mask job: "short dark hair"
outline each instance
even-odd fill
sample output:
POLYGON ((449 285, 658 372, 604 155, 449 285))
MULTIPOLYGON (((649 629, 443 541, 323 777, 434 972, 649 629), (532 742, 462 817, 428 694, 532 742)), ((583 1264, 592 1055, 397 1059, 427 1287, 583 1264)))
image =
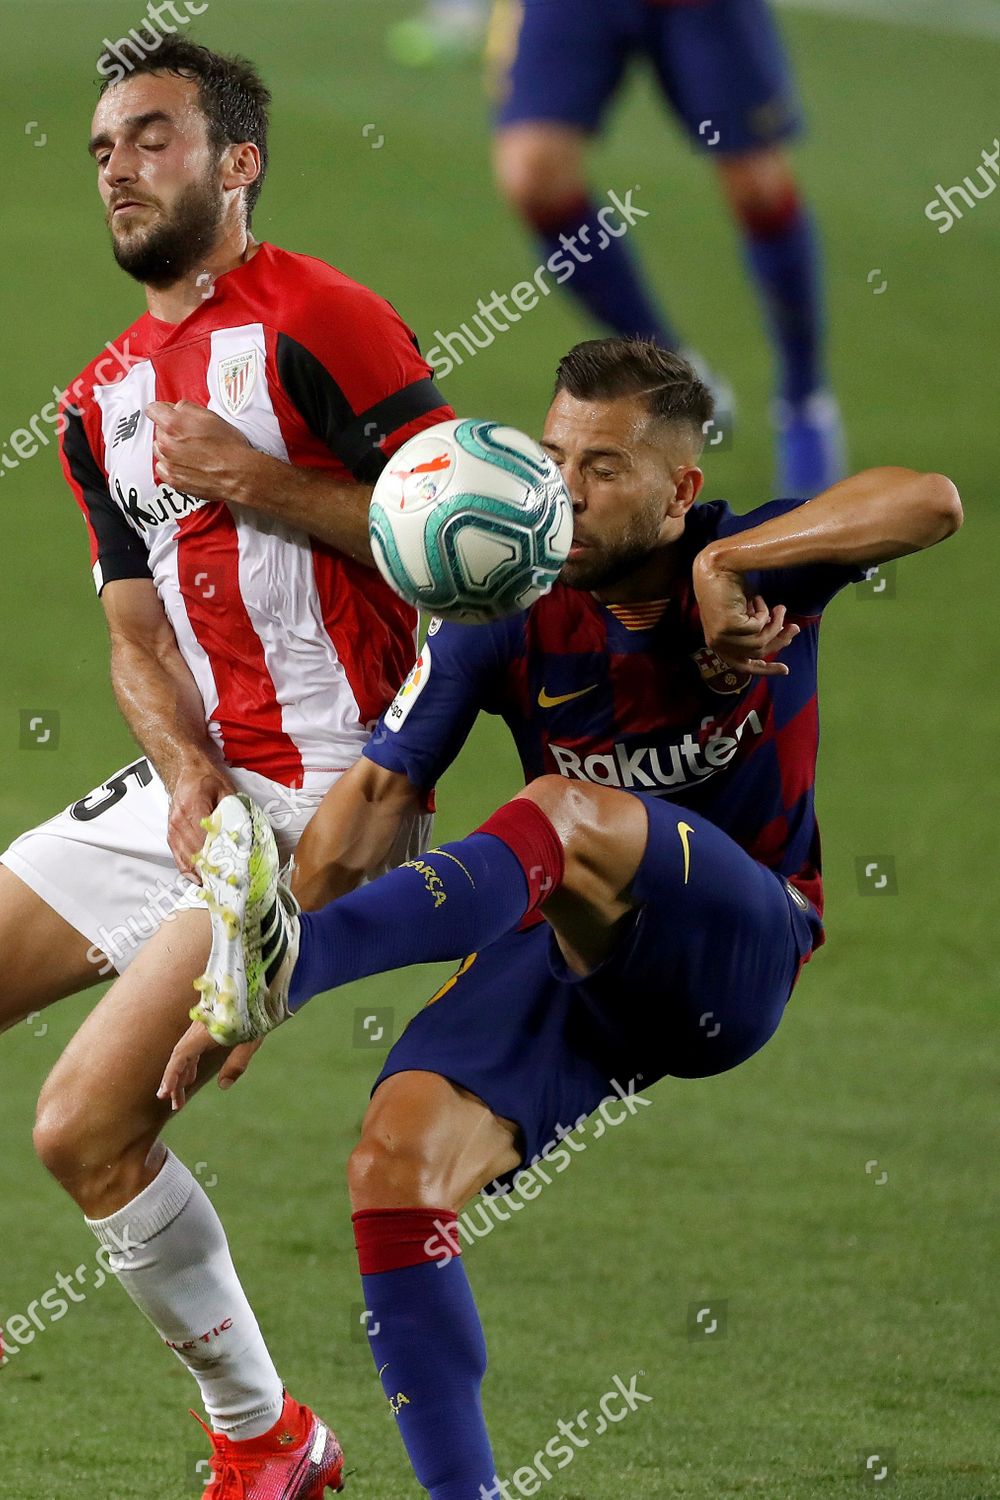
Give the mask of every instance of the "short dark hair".
MULTIPOLYGON (((130 67, 127 77, 162 72, 197 80, 200 106, 207 121, 210 145, 219 150, 247 141, 253 143, 260 151, 261 167, 259 176, 246 190, 247 228, 261 192, 269 160, 268 147, 269 110, 272 97, 253 64, 243 57, 218 54, 203 46, 179 37, 164 36, 158 46, 130 67)), ((112 83, 127 80, 107 78, 100 89, 102 97, 112 83)))
POLYGON ((680 355, 649 340, 636 337, 610 337, 580 342, 563 357, 557 368, 555 392, 565 391, 577 400, 611 400, 625 396, 641 396, 651 415, 667 423, 690 426, 700 445, 714 413, 715 405, 712 393, 689 362, 680 355))

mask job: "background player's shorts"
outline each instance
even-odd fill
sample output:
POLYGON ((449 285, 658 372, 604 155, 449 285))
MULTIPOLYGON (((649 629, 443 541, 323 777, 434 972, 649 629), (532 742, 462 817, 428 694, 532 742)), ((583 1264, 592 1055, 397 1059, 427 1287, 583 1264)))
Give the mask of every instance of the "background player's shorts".
MULTIPOLYGON (((167 842, 169 799, 163 783, 146 758, 140 758, 115 774, 100 787, 43 824, 17 838, 0 856, 2 862, 91 943, 99 974, 122 973, 145 942, 172 912, 199 904, 194 883, 178 872, 167 842)), ((251 771, 230 768, 228 773, 238 789, 252 797, 271 820, 283 865, 289 860, 308 821, 339 773, 306 772, 302 789, 291 789, 251 771)), ((424 850, 429 836, 431 819, 421 816, 405 824, 387 865, 387 869, 424 850)))
POLYGON ((500 77, 496 123, 501 126, 532 121, 551 121, 596 131, 632 57, 647 57, 669 102, 695 144, 718 153, 741 153, 782 140, 799 132, 800 114, 791 73, 778 25, 766 0, 689 0, 685 3, 659 3, 649 0, 517 0, 520 25, 506 41, 511 59, 506 76, 500 77))
POLYGON ((402 1070, 424 1070, 441 1074, 480 1097, 494 1113, 519 1123, 525 1162, 531 1162, 556 1140, 557 1127, 572 1128, 610 1096, 643 1090, 663 1076, 704 1077, 731 1069, 758 1051, 776 1030, 800 969, 822 932, 820 918, 803 896, 749 856, 728 835, 698 815, 649 795, 638 795, 648 810, 650 838, 632 889, 641 903, 611 957, 585 980, 574 977, 566 967, 547 923, 509 934, 475 956, 413 1020, 389 1054, 379 1081, 402 1070))

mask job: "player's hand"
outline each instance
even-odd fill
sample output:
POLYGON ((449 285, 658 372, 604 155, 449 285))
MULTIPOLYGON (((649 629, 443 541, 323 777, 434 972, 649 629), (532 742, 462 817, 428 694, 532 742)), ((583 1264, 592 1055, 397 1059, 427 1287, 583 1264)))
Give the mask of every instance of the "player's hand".
MULTIPOLYGON (((156 1096, 163 1100, 170 1100, 172 1112, 176 1112, 184 1107, 188 1094, 197 1081, 201 1058, 207 1053, 222 1051, 201 1022, 194 1022, 175 1047, 164 1071, 156 1096)), ((224 1090, 230 1088, 245 1072, 254 1054, 262 1044, 263 1038, 234 1047, 228 1052, 218 1074, 218 1086, 224 1090)))
POLYGON ((748 597, 743 575, 719 566, 702 553, 696 558, 693 573, 695 593, 698 601, 706 643, 727 665, 753 675, 766 676, 788 675, 788 665, 771 659, 791 643, 799 633, 799 625, 786 622, 786 607, 778 604, 772 611, 761 596, 748 597))
POLYGON ((146 414, 155 424, 153 449, 155 478, 176 490, 210 501, 232 501, 242 492, 244 471, 255 451, 239 431, 221 417, 195 402, 184 400, 175 403, 155 401, 146 408, 146 414))
POLYGON ((167 835, 169 848, 181 873, 198 878, 193 865, 194 857, 201 849, 206 835, 200 821, 212 813, 222 798, 236 791, 235 785, 220 771, 212 767, 199 766, 182 771, 175 781, 171 793, 167 835))

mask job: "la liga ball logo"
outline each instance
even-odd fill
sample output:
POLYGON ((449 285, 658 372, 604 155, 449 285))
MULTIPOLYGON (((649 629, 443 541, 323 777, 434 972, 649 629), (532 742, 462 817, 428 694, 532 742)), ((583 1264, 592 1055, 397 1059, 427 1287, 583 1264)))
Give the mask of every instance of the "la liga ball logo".
POLYGON ((407 502, 414 504, 426 503, 433 500, 445 485, 452 467, 452 455, 446 451, 405 470, 392 470, 393 475, 400 480, 399 509, 405 509, 407 502))

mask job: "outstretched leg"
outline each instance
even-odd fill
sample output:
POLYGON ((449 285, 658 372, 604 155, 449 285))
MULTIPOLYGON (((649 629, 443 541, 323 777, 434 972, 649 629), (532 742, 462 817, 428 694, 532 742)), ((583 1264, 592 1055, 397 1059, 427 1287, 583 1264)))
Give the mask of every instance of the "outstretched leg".
POLYGON ((581 975, 596 967, 610 953, 620 928, 636 904, 629 887, 645 852, 647 825, 644 804, 626 793, 547 776, 537 779, 468 838, 432 851, 314 913, 302 913, 300 954, 290 984, 289 1009, 294 1012, 312 995, 364 976, 415 963, 454 958, 493 942, 542 906, 570 968, 581 975))
MULTIPOLYGON (((560 953, 549 957, 559 980, 606 987, 610 967, 646 955, 631 977, 642 979, 634 994, 657 993, 653 1014, 674 1063, 662 1072, 719 1072, 750 1056, 772 1034, 803 957, 821 938, 822 924, 810 901, 701 815, 655 798, 553 776, 541 776, 467 838, 429 852, 314 912, 295 914, 277 879, 250 904, 247 859, 268 837, 234 801, 234 828, 211 857, 243 864, 229 908, 222 882, 213 906, 213 954, 194 1025, 174 1050, 159 1090, 179 1108, 202 1055, 216 1037, 227 1044, 265 1034, 316 995, 360 978, 414 964, 460 958, 544 917, 560 953), (703 1059, 696 1029, 710 957, 714 997, 727 1013, 727 1043, 703 1059)), ((614 1009, 624 1015, 630 1006, 628 991, 619 991, 614 1009)))
POLYGON ((298 1010, 311 995, 378 972, 487 949, 538 911, 547 922, 562 957, 561 979, 578 983, 624 1037, 637 1031, 662 1062, 658 1075, 703 1076, 735 1066, 760 1048, 776 1028, 802 960, 821 938, 822 924, 811 902, 703 817, 668 802, 546 775, 533 782, 468 838, 442 847, 300 919, 300 949, 287 994, 288 1010, 298 1010), (713 1028, 703 1018, 711 1008, 713 1028))

